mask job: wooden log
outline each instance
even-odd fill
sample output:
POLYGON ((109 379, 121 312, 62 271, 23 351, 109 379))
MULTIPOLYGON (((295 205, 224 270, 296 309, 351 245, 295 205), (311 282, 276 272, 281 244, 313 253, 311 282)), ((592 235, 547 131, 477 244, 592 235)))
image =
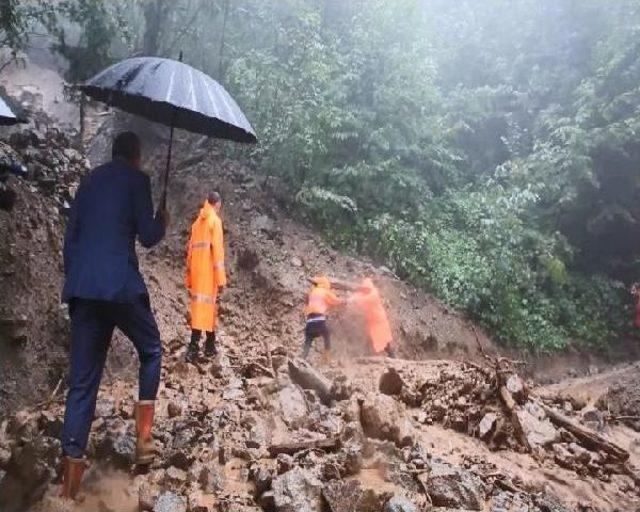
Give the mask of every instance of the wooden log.
POLYGON ((313 449, 319 449, 327 451, 337 450, 339 447, 339 438, 327 438, 325 439, 315 440, 295 442, 286 443, 271 445, 268 450, 270 457, 274 458, 281 454, 293 455, 301 451, 313 449))
POLYGON ((576 423, 567 417, 555 410, 541 403, 540 405, 551 421, 558 426, 564 428, 578 438, 583 445, 589 449, 599 451, 603 451, 619 461, 625 461, 629 459, 629 452, 606 439, 590 429, 576 423))
POLYGON ((294 382, 304 389, 315 390, 324 404, 329 404, 333 398, 331 393, 332 383, 329 379, 316 370, 307 362, 301 359, 290 360, 288 365, 289 373, 293 382, 294 382))

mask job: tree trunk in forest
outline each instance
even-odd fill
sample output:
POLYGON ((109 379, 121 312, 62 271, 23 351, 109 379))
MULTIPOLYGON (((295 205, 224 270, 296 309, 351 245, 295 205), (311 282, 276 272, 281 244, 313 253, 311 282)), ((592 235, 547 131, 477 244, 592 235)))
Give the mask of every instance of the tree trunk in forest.
POLYGON ((145 29, 143 40, 142 51, 144 55, 151 56, 157 56, 159 52, 160 30, 163 19, 166 13, 168 4, 167 0, 154 0, 148 2, 144 7, 145 29))
POLYGON ((226 28, 229 10, 229 0, 225 0, 222 29, 221 34, 221 39, 219 52, 218 69, 218 82, 223 83, 224 76, 223 75, 224 71, 224 67, 223 63, 224 59, 225 37, 226 28))

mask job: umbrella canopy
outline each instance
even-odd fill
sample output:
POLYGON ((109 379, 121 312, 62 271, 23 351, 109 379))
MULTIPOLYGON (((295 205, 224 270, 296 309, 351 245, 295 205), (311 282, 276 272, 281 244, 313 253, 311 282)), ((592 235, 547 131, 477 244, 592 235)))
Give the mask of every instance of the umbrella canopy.
POLYGON ((159 123, 212 137, 250 143, 257 142, 257 138, 250 124, 236 103, 223 87, 212 78, 184 63, 169 59, 154 57, 137 57, 124 60, 104 70, 78 88, 92 98, 159 123))
POLYGON ((0 125, 7 126, 14 125, 20 123, 27 123, 28 121, 25 111, 14 101, 6 95, 4 89, 0 88, 0 125))

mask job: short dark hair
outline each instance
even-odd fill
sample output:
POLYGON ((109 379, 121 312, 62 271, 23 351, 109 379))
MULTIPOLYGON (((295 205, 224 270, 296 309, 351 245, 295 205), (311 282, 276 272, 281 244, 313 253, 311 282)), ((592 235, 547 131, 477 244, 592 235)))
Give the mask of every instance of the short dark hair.
POLYGON ((212 205, 214 205, 221 202, 221 195, 216 191, 210 191, 208 195, 208 202, 212 205))
POLYGON ((132 161, 140 157, 141 153, 141 145, 139 137, 133 132, 128 131, 118 134, 114 139, 112 147, 112 158, 120 157, 127 161, 132 161))

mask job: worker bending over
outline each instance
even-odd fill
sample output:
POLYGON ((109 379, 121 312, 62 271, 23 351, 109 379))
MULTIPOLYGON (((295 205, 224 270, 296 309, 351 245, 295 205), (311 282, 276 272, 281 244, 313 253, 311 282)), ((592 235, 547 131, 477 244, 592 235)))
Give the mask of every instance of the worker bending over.
POLYGON ((348 302, 363 311, 367 326, 367 331, 371 348, 374 354, 379 354, 385 351, 389 357, 395 357, 392 345, 392 341, 393 337, 385 310, 378 290, 373 283, 371 279, 365 278, 360 285, 355 293, 350 296, 348 302))
POLYGON ((192 330, 190 343, 187 352, 187 360, 191 362, 197 359, 199 352, 199 343, 203 330, 206 334, 205 349, 205 357, 213 357, 217 354, 216 343, 216 332, 218 311, 217 302, 219 296, 227 282, 226 278, 224 260, 224 245, 223 226, 219 214, 222 205, 220 195, 216 192, 210 192, 191 228, 191 232, 187 250, 186 272, 185 283, 190 295, 190 325, 192 330))
POLYGON ((331 284, 328 278, 323 276, 313 278, 313 284, 308 294, 307 303, 305 309, 306 320, 305 331, 305 338, 303 352, 303 359, 307 358, 314 339, 321 336, 324 341, 323 363, 330 363, 331 355, 331 345, 330 334, 326 320, 326 313, 330 307, 343 304, 343 301, 331 291, 331 284))

